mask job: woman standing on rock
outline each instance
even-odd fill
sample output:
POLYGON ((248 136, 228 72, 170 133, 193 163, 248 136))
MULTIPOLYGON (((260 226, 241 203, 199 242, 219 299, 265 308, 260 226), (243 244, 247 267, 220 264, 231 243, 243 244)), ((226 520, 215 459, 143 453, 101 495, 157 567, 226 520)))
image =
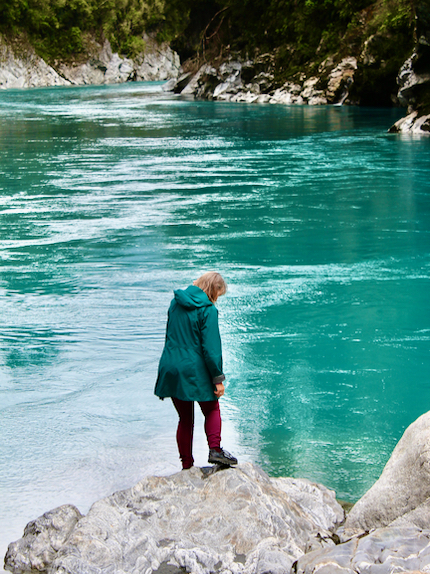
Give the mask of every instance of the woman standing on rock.
POLYGON ((221 416, 218 400, 225 392, 224 383, 225 377, 222 370, 222 357, 221 342, 218 323, 218 312, 214 304, 220 296, 226 293, 228 287, 221 275, 215 272, 207 272, 185 290, 176 290, 168 312, 165 346, 160 360, 155 390, 155 394, 162 399, 170 396, 179 416, 179 421, 176 438, 183 469, 191 468, 194 462, 192 451, 194 420, 194 401, 198 402, 205 418, 205 430, 209 447, 209 463, 225 465, 237 464, 237 459, 221 448, 221 416))

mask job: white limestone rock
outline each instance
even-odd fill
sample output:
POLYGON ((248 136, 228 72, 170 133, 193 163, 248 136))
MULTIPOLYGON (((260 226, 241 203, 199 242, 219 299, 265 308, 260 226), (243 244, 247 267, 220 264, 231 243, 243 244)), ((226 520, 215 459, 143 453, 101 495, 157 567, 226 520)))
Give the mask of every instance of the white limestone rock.
POLYGON ((389 131, 393 133, 397 133, 417 135, 430 135, 430 115, 424 115, 420 116, 418 112, 414 110, 414 112, 399 120, 391 127, 389 131))
POLYGON ((398 518, 390 524, 390 526, 397 527, 416 527, 420 529, 425 530, 430 528, 430 498, 428 498, 420 505, 411 511, 398 518))
MULTIPOLYGON (((293 563, 309 548, 322 548, 343 517, 343 512, 333 493, 323 487, 304 480, 290 479, 271 479, 262 471, 249 463, 213 474, 204 480, 201 469, 195 468, 167 477, 148 477, 132 488, 112 495, 95 503, 86 516, 80 519, 62 547, 58 550, 49 568, 49 574, 106 573, 112 574, 149 573, 155 572, 163 565, 184 569, 195 574, 208 574, 216 571, 233 574, 289 574, 293 563)), ((14 570, 14 565, 23 563, 13 552, 24 544, 20 541, 9 547, 6 567, 16 574, 25 574, 31 570, 14 570)))
POLYGON ((216 70, 209 66, 205 64, 198 71, 193 77, 191 74, 185 74, 185 81, 187 81, 184 87, 181 90, 181 79, 183 76, 179 76, 177 86, 178 84, 179 89, 173 90, 180 93, 183 95, 199 95, 199 93, 203 88, 201 80, 202 76, 206 75, 216 75, 216 70))
POLYGON ((106 40, 99 50, 89 61, 79 65, 60 64, 59 69, 62 75, 75 85, 110 84, 116 84, 131 81, 162 81, 172 79, 177 79, 180 71, 180 63, 179 56, 166 44, 160 45, 146 35, 146 48, 144 54, 139 56, 134 60, 122 57, 117 53, 113 53, 110 43, 106 40))
POLYGON ((408 115, 397 122, 390 128, 389 132, 418 135, 428 135, 430 132, 430 114, 420 111, 420 102, 425 101, 425 94, 429 95, 430 89, 430 74, 427 63, 428 57, 428 47, 425 40, 421 34, 413 54, 404 63, 399 72, 397 79, 399 89, 397 94, 397 98, 400 104, 408 108, 408 115))
POLYGON ((426 412, 407 428, 394 450, 379 479, 371 488, 354 506, 347 517, 344 528, 344 538, 368 532, 373 529, 388 526, 394 521, 422 505, 430 496, 430 412, 426 412))
POLYGON ((405 106, 410 106, 416 104, 414 97, 414 92, 417 87, 430 83, 430 72, 427 71, 419 73, 415 71, 414 66, 419 59, 417 52, 415 51, 410 58, 407 59, 401 68, 398 75, 397 80, 399 86, 399 90, 397 96, 401 104, 405 106))
POLYGON ((328 103, 327 99, 324 95, 324 92, 321 91, 320 93, 315 93, 310 97, 309 97, 307 102, 309 106, 321 105, 325 105, 328 103))
POLYGON ((138 81, 158 81, 173 80, 177 79, 181 71, 181 67, 179 55, 174 51, 170 47, 167 43, 159 44, 145 34, 144 39, 146 43, 146 48, 143 56, 143 60, 137 62, 135 72, 135 79, 138 81))
POLYGON ((166 44, 157 44, 153 39, 146 37, 146 51, 134 61, 114 53, 108 40, 101 46, 94 41, 91 48, 92 56, 88 61, 79 64, 59 63, 55 69, 47 64, 43 59, 39 57, 31 47, 27 46, 20 51, 19 56, 0 36, 0 88, 25 88, 55 86, 82 85, 115 84, 136 80, 141 81, 162 81, 177 78, 180 72, 180 65, 179 56, 166 44))
POLYGON ((275 104, 279 103, 283 104, 288 105, 296 104, 301 105, 305 103, 303 98, 301 95, 302 89, 302 85, 296 83, 290 82, 286 82, 282 87, 275 90, 269 101, 271 104, 275 104))
POLYGON ((70 82, 62 77, 30 48, 21 54, 17 55, 12 48, 8 45, 0 38, 0 88, 26 88, 70 85, 70 82))
MULTIPOLYGON (((213 99, 221 101, 231 101, 233 97, 239 93, 243 86, 241 75, 242 66, 241 62, 231 61, 222 64, 219 68, 218 73, 218 77, 221 81, 215 88, 213 94, 213 99)), ((236 100, 240 102, 244 100, 236 100)))
POLYGON ((413 572, 430 572, 430 530, 422 530, 418 528, 388 527, 390 528, 381 528, 363 538, 354 538, 347 542, 334 547, 309 553, 298 559, 296 567, 296 574, 385 574, 413 572))
POLYGON ((327 59, 320 67, 320 73, 329 77, 327 89, 322 89, 317 86, 321 84, 321 78, 315 76, 307 78, 303 75, 296 81, 288 81, 281 87, 275 89, 274 61, 268 54, 253 61, 228 60, 216 68, 205 64, 185 83, 180 77, 176 85, 169 85, 168 89, 184 95, 189 95, 199 98, 223 101, 254 103, 265 103, 291 105, 324 105, 330 103, 343 103, 347 97, 357 66, 357 61, 354 57, 345 58, 335 67, 332 59, 327 59))
POLYGON ((352 509, 345 522, 336 533, 344 543, 321 550, 317 549, 299 558, 296 567, 297 574, 391 574, 401 572, 430 572, 430 451, 429 447, 430 431, 430 413, 426 413, 408 427, 395 449, 380 478, 375 484, 352 509))
POLYGON ((23 538, 10 544, 5 559, 6 567, 16 574, 24 574, 28 572, 46 572, 48 568, 55 558, 58 551, 63 547, 77 523, 82 517, 78 509, 71 505, 65 505, 48 512, 28 524, 25 529, 23 538))
POLYGON ((271 480, 274 485, 285 493, 299 504, 309 519, 315 523, 321 531, 332 531, 333 525, 340 524, 344 518, 344 512, 341 506, 337 502, 335 496, 335 492, 310 481, 306 479, 288 478, 282 477, 280 478, 272 478, 271 480))
POLYGON ((234 102, 253 103, 258 101, 259 97, 259 95, 255 93, 250 90, 249 90, 245 92, 239 92, 231 97, 230 101, 234 102))

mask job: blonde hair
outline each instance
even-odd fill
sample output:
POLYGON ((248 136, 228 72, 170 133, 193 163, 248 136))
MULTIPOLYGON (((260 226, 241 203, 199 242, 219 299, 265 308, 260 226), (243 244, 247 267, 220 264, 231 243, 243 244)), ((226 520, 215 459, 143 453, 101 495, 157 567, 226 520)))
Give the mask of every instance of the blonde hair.
POLYGON ((193 282, 193 284, 203 290, 207 295, 211 302, 215 302, 219 296, 224 295, 227 291, 227 285, 224 279, 219 273, 215 272, 207 272, 193 282))

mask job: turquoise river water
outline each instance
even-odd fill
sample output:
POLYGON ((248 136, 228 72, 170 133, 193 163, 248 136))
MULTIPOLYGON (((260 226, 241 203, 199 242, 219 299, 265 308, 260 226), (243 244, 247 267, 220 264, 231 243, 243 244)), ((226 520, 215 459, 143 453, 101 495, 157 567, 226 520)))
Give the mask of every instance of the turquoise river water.
MULTIPOLYGON (((226 396, 222 399, 223 445, 242 461, 254 461, 270 474, 305 477, 335 489, 338 498, 355 501, 374 483, 406 427, 430 408, 430 139, 388 135, 387 129, 405 111, 338 107, 296 107, 195 102, 162 93, 160 83, 116 86, 3 91, 0 96, 0 550, 3 555, 9 542, 20 537, 26 522, 63 503, 73 503, 85 514, 92 502, 151 474, 169 474, 180 469, 175 440, 176 414, 170 402, 152 396, 157 366, 163 344, 166 314, 173 289, 185 287, 205 270, 217 269, 226 277, 230 290, 218 303, 227 385, 226 396)), ((196 420, 195 464, 205 465, 207 453, 200 414, 196 420)))

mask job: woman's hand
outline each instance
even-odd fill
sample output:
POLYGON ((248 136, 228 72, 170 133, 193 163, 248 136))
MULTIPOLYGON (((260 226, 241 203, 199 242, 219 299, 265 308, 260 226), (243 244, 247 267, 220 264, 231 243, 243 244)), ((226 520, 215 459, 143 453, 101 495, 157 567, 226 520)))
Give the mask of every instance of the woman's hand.
POLYGON ((224 387, 223 383, 219 383, 217 384, 216 385, 216 389, 214 392, 214 393, 218 399, 219 398, 224 395, 225 391, 225 387, 224 387))

